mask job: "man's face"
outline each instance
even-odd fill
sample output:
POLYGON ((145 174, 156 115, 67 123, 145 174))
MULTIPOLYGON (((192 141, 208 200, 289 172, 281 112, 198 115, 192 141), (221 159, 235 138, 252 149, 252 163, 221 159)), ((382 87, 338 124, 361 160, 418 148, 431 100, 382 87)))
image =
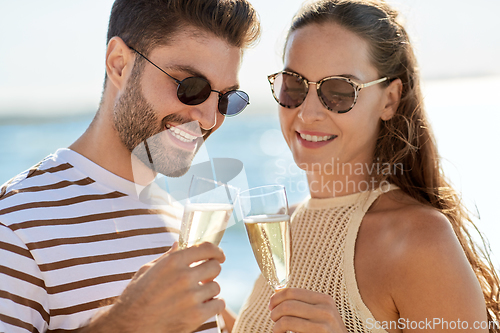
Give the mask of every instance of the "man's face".
MULTIPOLYGON (((225 117, 218 112, 218 94, 213 92, 206 101, 198 105, 188 106, 179 101, 177 97, 177 82, 142 58, 141 66, 135 66, 127 82, 127 86, 117 99, 114 109, 114 124, 117 132, 125 147, 147 165, 153 164, 154 171, 170 176, 180 176, 187 171, 196 152, 208 136, 222 124, 225 117)), ((147 57, 166 72, 178 80, 194 76, 206 78, 213 89, 224 93, 238 87, 237 74, 241 59, 241 50, 210 34, 191 28, 177 35, 168 46, 161 46, 154 49, 147 57)), ((136 63, 140 56, 136 54, 136 63)))

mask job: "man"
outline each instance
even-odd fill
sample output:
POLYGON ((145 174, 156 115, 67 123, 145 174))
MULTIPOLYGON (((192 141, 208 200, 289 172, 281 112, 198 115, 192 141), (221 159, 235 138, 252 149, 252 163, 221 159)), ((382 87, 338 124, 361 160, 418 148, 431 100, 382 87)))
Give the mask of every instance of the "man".
POLYGON ((237 75, 243 50, 258 38, 259 26, 254 8, 245 0, 115 0, 110 18, 106 59, 106 79, 100 107, 90 127, 69 149, 60 149, 31 169, 14 178, 0 188, 0 332, 218 332, 214 316, 224 310, 224 301, 215 298, 221 289, 215 280, 225 256, 217 246, 207 243, 184 250, 171 248, 178 237, 179 213, 174 206, 165 208, 152 207, 140 200, 137 188, 147 187, 156 171, 175 177, 186 172, 197 150, 204 140, 222 124, 225 114, 238 114, 246 105, 249 99, 238 87, 237 75))

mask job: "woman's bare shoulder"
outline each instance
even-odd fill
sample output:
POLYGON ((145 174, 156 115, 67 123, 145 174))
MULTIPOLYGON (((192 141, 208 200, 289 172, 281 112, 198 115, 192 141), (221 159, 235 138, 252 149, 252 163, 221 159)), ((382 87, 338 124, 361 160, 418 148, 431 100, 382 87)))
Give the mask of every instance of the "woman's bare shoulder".
POLYGON ((393 259, 401 258, 407 260, 409 255, 413 257, 420 254, 424 255, 423 251, 440 251, 444 248, 451 246, 454 248, 460 248, 459 244, 450 222, 446 216, 436 208, 421 203, 399 190, 382 194, 371 208, 365 218, 367 224, 372 224, 374 228, 386 234, 384 238, 389 241, 378 245, 387 247, 394 254, 393 259))
POLYGON ((481 309, 482 294, 477 280, 450 222, 446 216, 437 209, 421 203, 400 191, 392 191, 382 195, 370 209, 362 223, 358 237, 360 253, 365 258, 358 257, 361 263, 377 262, 379 264, 370 266, 372 275, 382 284, 385 295, 389 295, 399 312, 411 315, 436 312, 446 314, 450 311, 458 314, 478 312, 470 309, 481 309))

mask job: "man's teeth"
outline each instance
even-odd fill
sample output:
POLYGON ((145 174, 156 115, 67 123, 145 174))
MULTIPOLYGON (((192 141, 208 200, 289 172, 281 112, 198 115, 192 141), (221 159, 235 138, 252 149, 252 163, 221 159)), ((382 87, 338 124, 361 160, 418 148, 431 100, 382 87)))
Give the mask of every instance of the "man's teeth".
POLYGON ((316 142, 326 141, 335 138, 333 137, 337 137, 335 135, 329 136, 315 136, 307 135, 300 133, 301 138, 307 141, 316 142))
POLYGON ((175 137, 181 141, 184 142, 191 142, 197 139, 197 137, 190 134, 176 127, 170 126, 172 125, 167 124, 166 126, 168 131, 175 137))

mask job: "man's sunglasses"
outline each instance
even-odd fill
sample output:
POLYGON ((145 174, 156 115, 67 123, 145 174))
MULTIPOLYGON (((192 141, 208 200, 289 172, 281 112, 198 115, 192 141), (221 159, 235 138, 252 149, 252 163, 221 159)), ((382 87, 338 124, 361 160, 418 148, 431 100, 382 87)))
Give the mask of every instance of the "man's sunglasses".
POLYGON ((297 73, 285 71, 276 73, 268 76, 268 77, 275 100, 282 106, 288 108, 295 108, 301 105, 304 101, 307 95, 310 84, 315 84, 320 101, 327 109, 336 113, 345 113, 351 110, 354 106, 357 100, 359 91, 363 88, 371 86, 385 81, 390 78, 386 77, 363 84, 357 83, 346 77, 338 76, 327 77, 317 82, 310 82, 297 73))
POLYGON ((189 77, 182 80, 178 80, 166 72, 142 54, 133 48, 128 47, 172 79, 178 84, 177 89, 177 98, 183 103, 187 105, 198 105, 206 101, 212 92, 216 92, 219 96, 218 107, 218 111, 225 116, 233 116, 242 112, 249 103, 249 96, 244 91, 238 90, 232 90, 225 93, 212 89, 208 81, 201 77, 189 77))

